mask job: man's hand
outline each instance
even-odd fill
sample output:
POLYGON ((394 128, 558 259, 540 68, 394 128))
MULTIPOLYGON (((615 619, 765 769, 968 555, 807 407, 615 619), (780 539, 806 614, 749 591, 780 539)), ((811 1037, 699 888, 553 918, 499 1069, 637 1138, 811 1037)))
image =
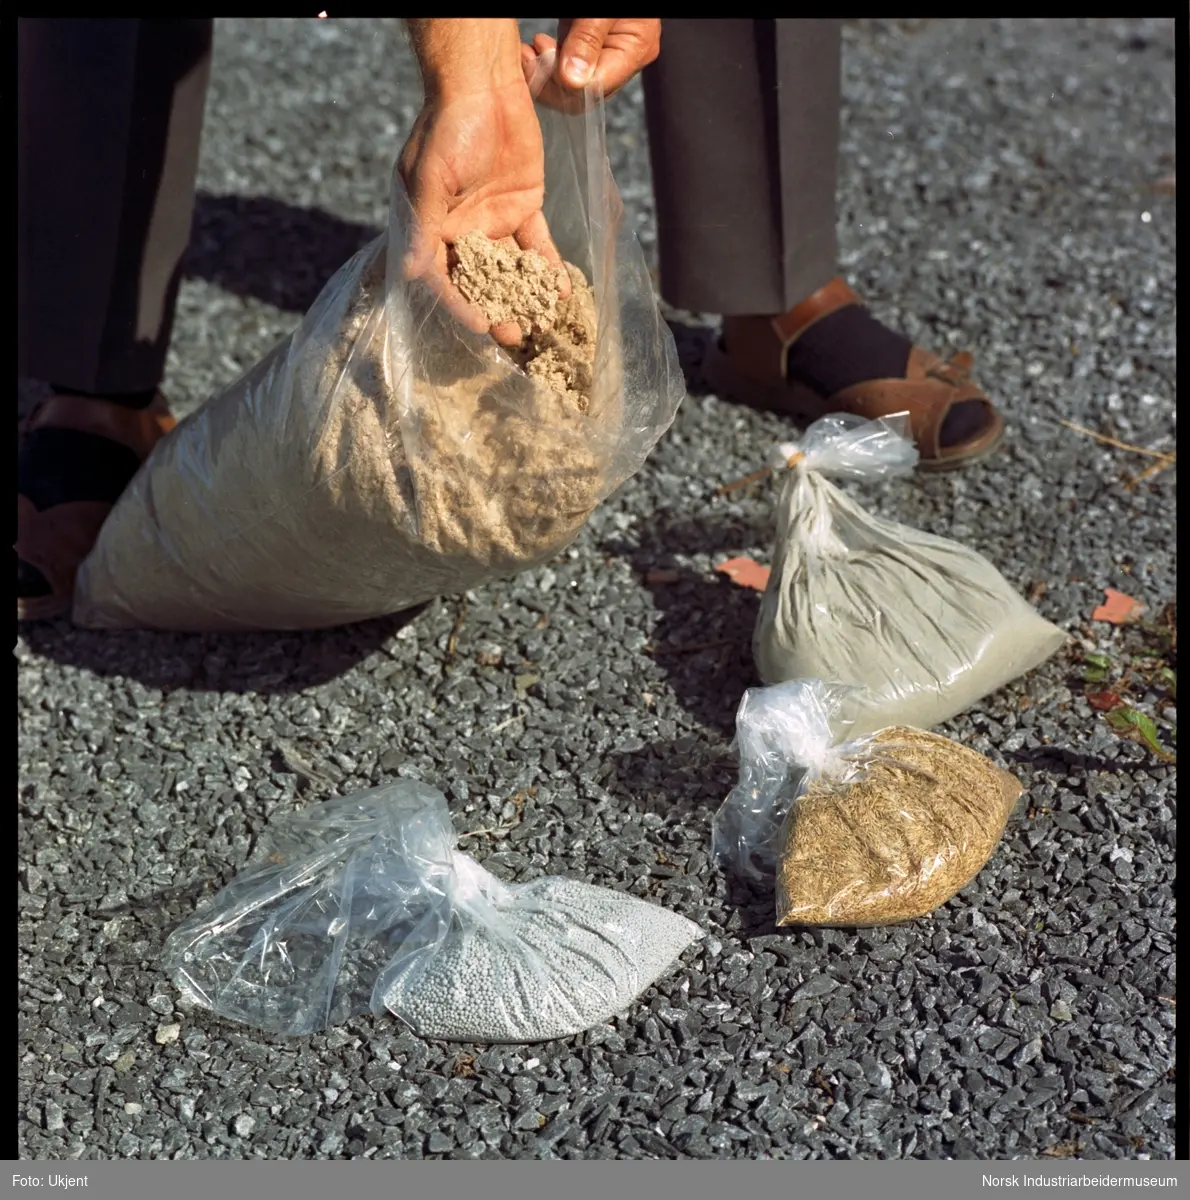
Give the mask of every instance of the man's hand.
POLYGON ((491 332, 497 341, 510 345, 519 342, 522 334, 515 323, 491 327, 480 312, 467 303, 448 279, 447 246, 464 234, 475 229, 496 240, 511 235, 522 248, 536 250, 558 266, 563 295, 569 293, 570 283, 541 211, 544 197, 544 153, 540 128, 519 62, 519 37, 515 21, 507 19, 426 19, 408 23, 426 88, 425 102, 399 160, 398 168, 410 196, 416 224, 415 238, 405 262, 409 278, 424 278, 458 320, 477 333, 491 332))
POLYGON ((527 81, 531 79, 539 56, 552 49, 556 51, 556 65, 539 98, 543 104, 569 111, 582 111, 585 105, 584 88, 588 87, 605 97, 611 95, 657 58, 660 51, 661 19, 560 19, 558 42, 544 34, 536 35, 531 46, 521 45, 521 60, 527 81))

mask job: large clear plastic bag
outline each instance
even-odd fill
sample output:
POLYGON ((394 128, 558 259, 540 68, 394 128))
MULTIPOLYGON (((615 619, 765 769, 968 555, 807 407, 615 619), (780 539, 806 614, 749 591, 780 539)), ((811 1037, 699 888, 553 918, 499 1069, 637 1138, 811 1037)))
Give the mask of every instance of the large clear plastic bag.
POLYGON ((900 725, 845 740, 837 732, 862 700, 854 687, 818 680, 795 680, 746 692, 737 714, 738 782, 713 819, 713 850, 720 864, 735 874, 760 880, 775 877, 776 924, 864 926, 898 923, 927 915, 969 883, 989 859, 1023 790, 1018 780, 986 758, 941 735, 900 725))
POLYGON ((870 421, 851 415, 831 415, 812 423, 800 444, 778 447, 777 460, 791 465, 781 491, 773 565, 754 631, 753 654, 761 679, 768 685, 795 678, 830 678, 862 688, 850 731, 855 736, 898 723, 929 730, 1045 661, 1064 644, 1066 634, 1040 616, 983 556, 952 541, 871 515, 826 478, 882 479, 910 473, 917 459, 906 415, 870 421))
POLYGON ((184 996, 222 1016, 276 1033, 304 1036, 363 1012, 390 1013, 426 1038, 494 1043, 532 1042, 574 1035, 623 1011, 703 933, 687 918, 631 896, 571 879, 551 876, 520 885, 505 884, 455 847, 456 838, 445 799, 439 791, 419 782, 404 781, 333 800, 281 818, 267 829, 244 871, 168 937, 164 963, 184 996))
POLYGON ((583 412, 523 371, 490 337, 472 334, 451 318, 424 283, 404 280, 401 263, 410 241, 412 211, 402 182, 393 174, 388 230, 337 271, 294 333, 159 444, 112 512, 77 579, 75 623, 94 628, 146 627, 195 631, 326 627, 384 615, 546 562, 574 538, 593 509, 635 472, 672 421, 685 391, 673 339, 658 310, 642 251, 628 226, 606 156, 604 108, 593 95, 585 113, 567 115, 539 106, 546 159, 545 215, 559 252, 593 284, 598 329, 592 394, 583 412))

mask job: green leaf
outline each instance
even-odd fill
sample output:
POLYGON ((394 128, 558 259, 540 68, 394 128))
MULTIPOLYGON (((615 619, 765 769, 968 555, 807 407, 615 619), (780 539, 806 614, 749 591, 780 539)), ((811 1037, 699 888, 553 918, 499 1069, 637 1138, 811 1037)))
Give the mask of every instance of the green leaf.
POLYGON ((1172 669, 1168 667, 1161 667, 1154 675, 1152 680, 1162 687, 1169 693, 1170 697, 1176 700, 1176 672, 1172 669))
POLYGON ((1156 727, 1151 718, 1131 708, 1119 708, 1108 713, 1106 719, 1112 728, 1127 736, 1137 735, 1156 756, 1167 762, 1174 762, 1176 758, 1162 747, 1158 738, 1156 727))
POLYGON ((1084 654, 1084 681, 1089 684, 1098 684, 1106 681, 1110 673, 1112 666, 1110 658, 1105 654, 1094 652, 1084 654))

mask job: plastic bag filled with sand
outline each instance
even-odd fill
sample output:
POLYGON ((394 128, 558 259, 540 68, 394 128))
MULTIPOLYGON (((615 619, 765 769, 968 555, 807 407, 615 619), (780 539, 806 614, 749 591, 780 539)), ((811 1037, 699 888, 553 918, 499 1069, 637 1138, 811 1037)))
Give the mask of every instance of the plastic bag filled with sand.
POLYGON ((912 472, 918 459, 905 414, 872 421, 849 415, 831 415, 811 424, 800 443, 777 447, 772 463, 790 467, 782 485, 772 570, 754 630, 753 653, 760 677, 767 685, 797 678, 830 678, 863 688, 849 736, 872 732, 896 724, 931 729, 1044 662, 1064 644, 1066 634, 1036 613, 986 557, 953 541, 871 515, 826 477, 879 480, 912 472))
POLYGON ((991 857, 1023 789, 1016 779, 987 758, 942 735, 900 726, 841 742, 834 732, 863 701, 853 688, 816 680, 796 680, 747 691, 736 716, 740 779, 714 818, 714 852, 719 862, 736 873, 762 879, 775 872, 776 924, 857 927, 896 924, 927 915, 971 882, 991 857))
POLYGON ((383 616, 542 564, 571 543, 597 505, 638 469, 674 417, 685 390, 672 336, 659 313, 642 251, 623 214, 606 155, 603 105, 594 102, 584 113, 568 115, 539 107, 546 162, 544 214, 569 274, 572 294, 562 297, 558 273, 539 256, 470 232, 457 240, 449 267, 457 287, 493 320, 516 321, 525 337, 512 353, 455 321, 425 282, 407 280, 402 267, 413 229, 411 206, 399 176, 393 173, 388 229, 335 273, 295 331, 260 362, 162 439, 117 504, 78 576, 73 619, 85 627, 203 631, 321 628, 383 616))

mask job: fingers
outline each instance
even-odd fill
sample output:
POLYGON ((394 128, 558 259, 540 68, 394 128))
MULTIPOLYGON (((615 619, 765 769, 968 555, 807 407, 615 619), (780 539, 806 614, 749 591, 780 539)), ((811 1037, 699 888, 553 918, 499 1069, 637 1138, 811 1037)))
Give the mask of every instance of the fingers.
MULTIPOLYGON (((619 90, 641 70, 656 60, 660 50, 661 22, 659 18, 626 18, 622 19, 564 19, 559 22, 559 48, 556 53, 556 65, 549 83, 537 98, 546 106, 570 113, 580 113, 619 90)), ((534 41, 535 48, 550 48, 552 40, 540 34, 534 41)))
POLYGON ((633 45, 627 48, 606 47, 588 86, 598 94, 602 94, 605 98, 615 93, 656 56, 648 57, 646 49, 640 45, 633 45))
POLYGON ((489 332, 494 340, 501 345, 508 347, 519 346, 524 340, 524 334, 520 326, 515 322, 506 322, 492 325, 489 332))
POLYGON ((474 333, 482 335, 489 332, 490 324, 481 311, 471 305, 451 282, 449 276, 446 244, 439 239, 434 245, 424 240, 406 254, 404 262, 404 273, 407 280, 420 280, 446 309, 453 318, 474 333))
POLYGON ((559 31, 561 43, 559 72, 563 83, 574 88, 581 88, 591 81, 608 35, 617 23, 617 19, 573 19, 567 23, 564 31, 560 22, 559 31))

